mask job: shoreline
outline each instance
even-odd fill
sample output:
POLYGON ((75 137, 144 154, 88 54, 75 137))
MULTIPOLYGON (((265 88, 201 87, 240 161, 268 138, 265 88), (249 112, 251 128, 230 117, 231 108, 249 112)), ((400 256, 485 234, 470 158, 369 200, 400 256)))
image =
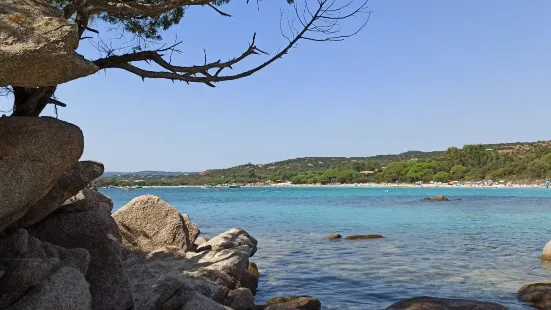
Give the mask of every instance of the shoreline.
MULTIPOLYGON (((460 186, 444 184, 423 184, 419 185, 407 183, 402 184, 382 183, 375 183, 371 184, 367 183, 343 184, 322 185, 320 184, 298 184, 279 183, 275 184, 249 185, 241 186, 241 188, 279 188, 283 187, 298 188, 481 188, 512 189, 522 189, 531 188, 548 189, 547 186, 539 184, 518 184, 506 185, 502 184, 498 185, 488 185, 464 184, 460 186)), ((125 187, 121 186, 97 187, 103 189, 110 188, 123 189, 127 188, 131 189, 150 188, 203 188, 207 189, 228 188, 228 185, 210 186, 188 185, 158 185, 154 186, 125 187)))

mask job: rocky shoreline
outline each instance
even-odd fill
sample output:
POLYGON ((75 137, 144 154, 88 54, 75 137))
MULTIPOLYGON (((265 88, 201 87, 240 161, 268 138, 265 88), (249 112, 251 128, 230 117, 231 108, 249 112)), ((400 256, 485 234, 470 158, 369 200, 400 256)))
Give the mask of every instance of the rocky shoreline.
MULTIPOLYGON (((321 310, 321 301, 309 296, 276 297, 261 305, 254 304, 260 275, 257 265, 249 261, 257 251, 258 241, 241 228, 232 228, 210 239, 201 237, 199 228, 188 214, 182 214, 159 197, 148 195, 136 197, 113 214, 113 201, 98 191, 92 183, 105 171, 101 163, 90 161, 79 161, 84 149, 83 134, 77 126, 49 117, 1 117, 0 122, 0 204, 0 309, 17 310, 37 309, 68 310, 109 309, 218 310, 269 310, 284 309, 321 310), (38 138, 28 140, 29 136, 38 138)), ((392 304, 388 309, 506 309, 498 304, 475 301, 418 297, 392 304)), ((518 292, 519 298, 541 309, 551 309, 551 283, 536 283, 527 285, 518 292)), ((358 235, 344 238, 358 242, 384 238, 380 235, 358 235)), ((544 251, 543 259, 551 258, 551 244, 544 251)), ((328 239, 342 238, 337 233, 328 239)))

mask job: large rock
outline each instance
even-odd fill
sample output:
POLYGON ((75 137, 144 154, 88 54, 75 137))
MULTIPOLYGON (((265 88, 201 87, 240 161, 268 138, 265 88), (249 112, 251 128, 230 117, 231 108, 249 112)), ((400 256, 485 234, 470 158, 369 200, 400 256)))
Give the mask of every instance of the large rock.
POLYGON ((67 249, 41 241, 29 235, 25 229, 19 229, 6 236, 0 238, 0 268, 3 272, 0 283, 0 309, 89 309, 91 300, 88 289, 89 285, 83 276, 87 271, 90 259, 88 251, 79 248, 67 249), (56 302, 50 302, 55 298, 56 302))
POLYGON ((551 261, 551 241, 549 241, 545 246, 543 250, 541 255, 541 259, 545 261, 551 261))
POLYGON ((78 28, 74 22, 70 22, 62 16, 62 12, 52 7, 48 1, 38 0, 3 0, 0 9, 0 58, 0 86, 10 85, 28 87, 53 86, 95 73, 100 69, 75 52, 79 42, 78 28))
POLYGON ((77 126, 49 117, 0 117, 0 124, 0 192, 0 231, 19 220, 30 208, 47 194, 64 172, 72 169, 82 154, 83 150, 83 137, 82 132, 77 126))
POLYGON ((452 299, 438 298, 422 296, 424 297, 416 297, 404 300, 396 303, 387 308, 387 310, 422 310, 426 309, 437 310, 463 310, 467 309, 474 310, 506 310, 507 308, 501 305, 495 303, 472 300, 452 299))
POLYGON ((437 196, 436 195, 433 199, 433 201, 448 201, 450 200, 446 197, 441 195, 437 196))
POLYGON ((192 248, 195 240, 199 234, 199 230, 196 225, 192 223, 187 215, 181 215, 178 210, 171 206, 160 198, 152 195, 144 195, 133 199, 126 205, 113 214, 113 217, 117 223, 122 236, 123 244, 131 251, 138 253, 148 253, 166 247, 176 247, 188 250, 192 248))
POLYGON ((57 212, 50 215, 43 220, 28 229, 30 234, 42 240, 67 248, 83 248, 88 250, 91 258, 89 267, 86 273, 86 279, 90 284, 90 290, 92 297, 92 304, 94 309, 129 309, 133 304, 130 287, 121 260, 121 240, 117 225, 111 216, 111 207, 102 201, 111 200, 98 192, 90 189, 85 189, 79 195, 80 199, 71 199, 72 203, 66 205, 57 212), (77 206, 87 206, 83 208, 77 206))
POLYGON ((200 245, 197 250, 198 252, 210 250, 217 251, 233 248, 244 245, 248 246, 250 249, 250 256, 252 257, 255 253, 257 249, 257 240, 247 233, 247 232, 240 228, 233 228, 220 234, 204 243, 200 245))
POLYGON ((38 222, 62 206, 62 204, 85 188, 89 183, 103 174, 104 170, 103 164, 91 161, 81 161, 72 169, 64 173, 57 181, 53 188, 42 199, 32 206, 25 214, 23 218, 19 221, 18 226, 26 228, 38 222))
MULTIPOLYGON (((164 250, 141 257, 136 255, 124 262, 135 300, 135 308, 138 309, 180 309, 185 304, 190 292, 198 294, 219 304, 223 303, 228 292, 228 288, 217 284, 205 278, 193 275, 193 273, 188 270, 199 269, 208 264, 192 259, 186 259, 186 253, 182 251, 164 250)), ((197 296, 192 294, 193 299, 197 299, 197 296)))
POLYGON ((67 267, 60 267, 41 283, 30 290, 21 300, 11 306, 6 310, 33 310, 37 309, 52 310, 87 310, 91 309, 91 297, 88 288, 88 284, 84 278, 83 274, 73 268, 67 267))
POLYGON ((225 304, 231 308, 235 310, 253 310, 255 307, 254 302, 254 298, 252 293, 249 289, 245 288, 239 288, 229 292, 227 296, 225 304))
POLYGON ((256 293, 258 285, 258 278, 247 270, 244 270, 240 280, 239 286, 242 287, 249 289, 252 293, 254 295, 256 295, 256 293))
POLYGON ((517 297, 521 300, 528 303, 532 304, 535 308, 545 310, 551 309, 551 280, 550 282, 528 283, 521 287, 517 293, 517 297))
POLYGON ((278 306, 282 308, 296 309, 303 310, 321 310, 321 303, 318 299, 308 296, 290 296, 288 297, 283 297, 273 298, 267 301, 265 305, 258 307, 260 308, 264 307, 264 309, 270 306, 278 306))

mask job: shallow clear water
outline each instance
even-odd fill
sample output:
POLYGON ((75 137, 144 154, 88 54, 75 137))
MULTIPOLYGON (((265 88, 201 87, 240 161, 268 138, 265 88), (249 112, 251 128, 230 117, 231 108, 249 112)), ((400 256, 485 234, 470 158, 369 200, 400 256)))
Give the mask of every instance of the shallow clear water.
POLYGON ((101 189, 114 200, 116 210, 135 197, 144 194, 156 194, 192 218, 199 226, 203 235, 211 237, 232 227, 242 227, 259 240, 259 251, 250 259, 259 265, 261 277, 256 299, 258 304, 272 297, 290 295, 312 295, 322 300, 322 309, 382 309, 401 299, 422 295, 442 297, 476 299, 498 302, 512 309, 529 308, 515 299, 515 292, 526 282, 551 279, 551 267, 544 266, 539 258, 542 249, 551 238, 551 189, 437 188, 258 188, 222 189, 181 188, 176 189, 138 189, 127 192, 120 189, 101 189), (352 241, 325 239, 329 233, 352 234, 383 234, 385 239, 352 241), (422 202, 422 197, 444 194, 453 200, 448 202, 422 202))

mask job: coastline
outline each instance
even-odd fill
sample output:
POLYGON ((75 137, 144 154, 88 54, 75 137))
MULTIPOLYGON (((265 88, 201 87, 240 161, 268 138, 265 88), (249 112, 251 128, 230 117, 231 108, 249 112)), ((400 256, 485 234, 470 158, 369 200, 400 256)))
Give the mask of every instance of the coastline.
MULTIPOLYGON (((547 189, 547 186, 539 184, 508 184, 490 185, 468 184, 457 185, 441 184, 422 184, 418 185, 410 183, 397 184, 391 183, 364 183, 342 184, 320 185, 322 184, 301 184, 279 183, 272 184, 251 184, 242 186, 242 188, 270 188, 279 187, 302 188, 497 188, 495 189, 504 188, 534 188, 547 189)), ((144 186, 128 187, 129 189, 150 188, 228 188, 228 185, 210 186, 186 185, 177 185, 171 186, 157 185, 155 186, 144 186)), ((125 186, 112 186, 108 187, 97 187, 100 188, 114 188, 125 189, 125 186)))

